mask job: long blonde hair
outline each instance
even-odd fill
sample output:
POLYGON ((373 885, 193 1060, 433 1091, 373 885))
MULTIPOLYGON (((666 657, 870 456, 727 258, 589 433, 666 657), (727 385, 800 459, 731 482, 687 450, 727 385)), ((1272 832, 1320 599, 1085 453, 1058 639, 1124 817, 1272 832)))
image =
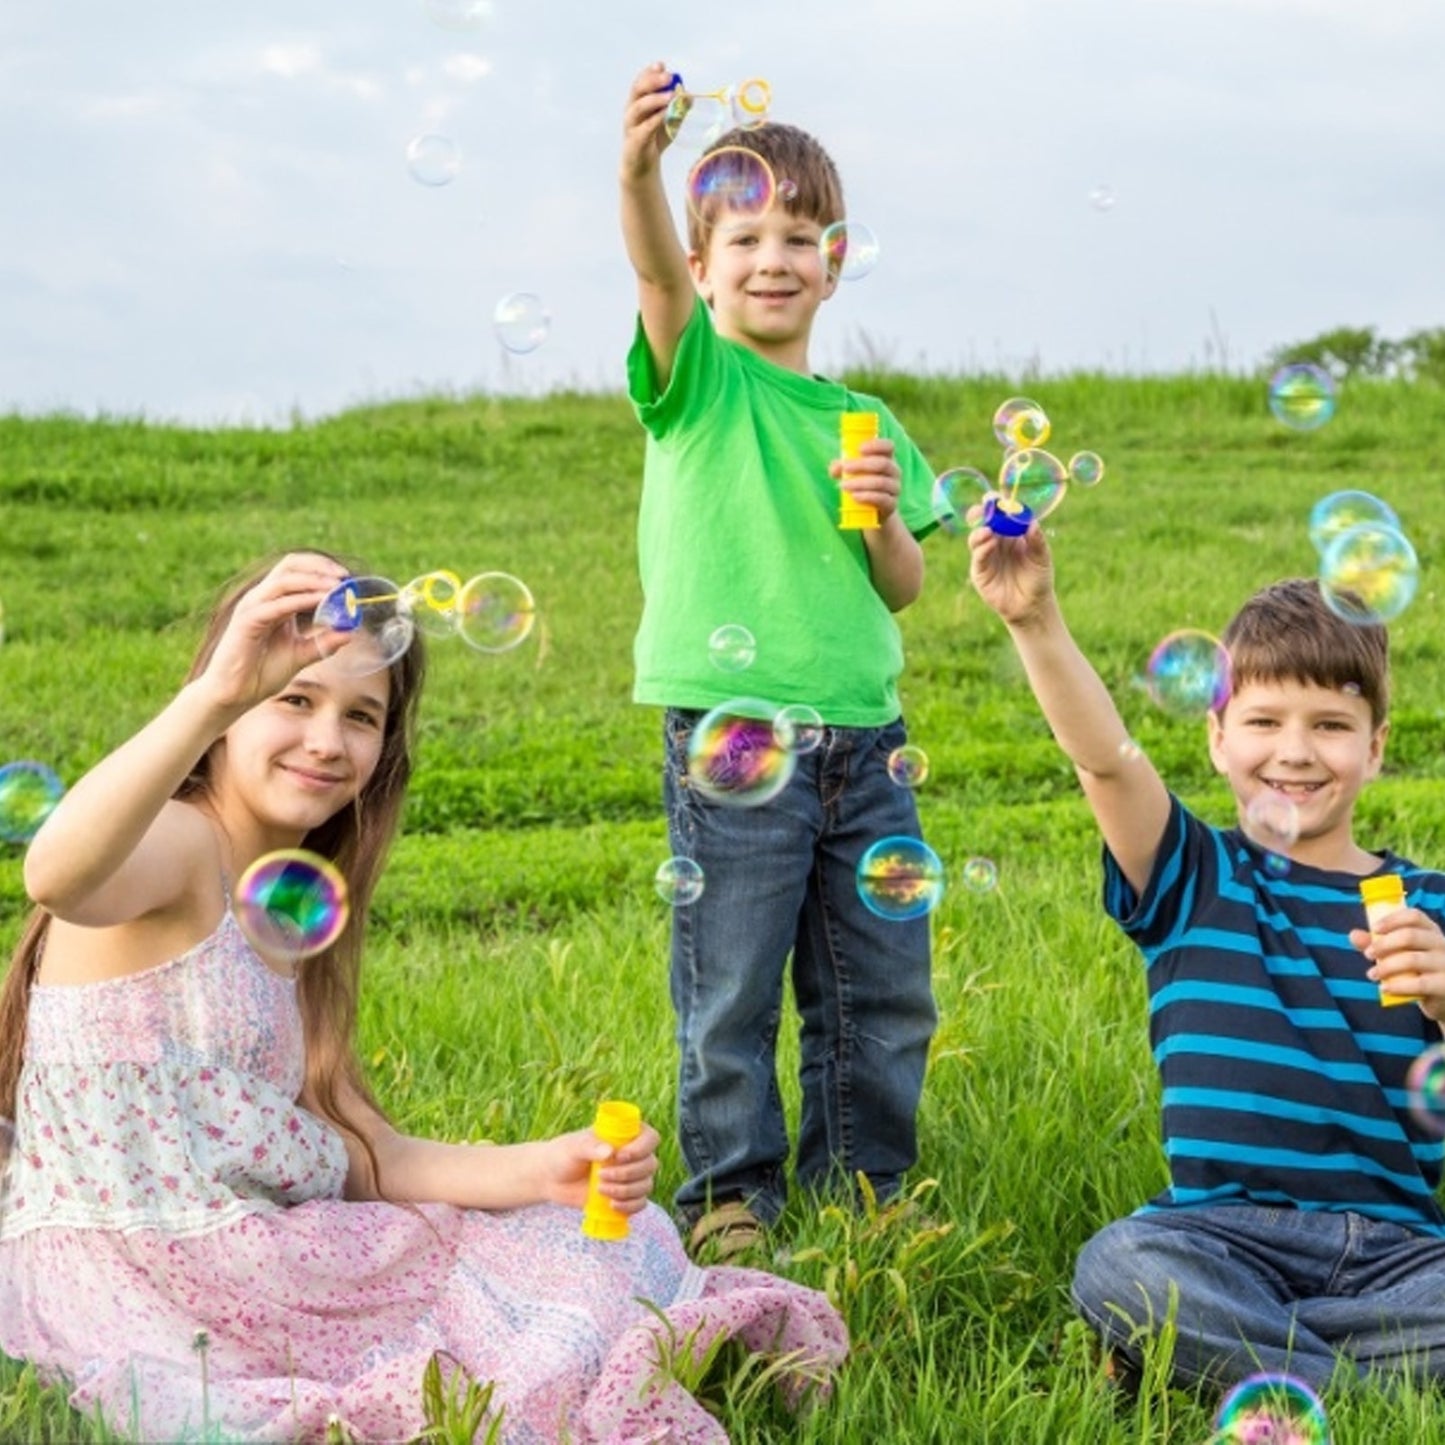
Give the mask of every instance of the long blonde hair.
MULTIPOLYGON (((347 1083, 372 1107, 377 1106, 364 1080, 355 1048, 358 991, 365 930, 372 896, 397 829, 412 768, 412 747, 425 669, 424 648, 419 634, 401 657, 389 666, 390 688, 381 750, 375 770, 355 801, 306 835, 301 846, 333 861, 347 881, 351 906, 349 924, 329 949, 307 960, 298 972, 297 994, 306 1045, 306 1093, 324 1119, 363 1145, 372 1167, 373 1182, 380 1188, 377 1156, 339 1104, 338 1087, 347 1083)), ((0 1118, 13 1119, 24 1050, 29 995, 51 916, 37 906, 28 917, 0 991, 0 1118)), ((213 609, 186 680, 194 679, 205 669, 240 599, 279 559, 274 558, 256 566, 228 585, 213 609)), ((200 800, 209 795, 214 748, 207 751, 174 795, 179 800, 200 800)), ((353 576, 365 571, 351 565, 353 576)))

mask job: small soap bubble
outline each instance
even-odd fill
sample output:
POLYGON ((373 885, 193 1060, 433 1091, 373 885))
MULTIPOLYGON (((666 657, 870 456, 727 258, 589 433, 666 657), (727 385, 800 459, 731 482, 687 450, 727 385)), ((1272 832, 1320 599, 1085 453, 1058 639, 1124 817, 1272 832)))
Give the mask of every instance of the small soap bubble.
POLYGON ((1156 646, 1147 663, 1144 685, 1151 699, 1164 711, 1176 717, 1201 717, 1224 706, 1230 696, 1232 681, 1229 656, 1222 643, 1210 634, 1196 629, 1182 629, 1168 635, 1156 646))
POLYGON ((888 756, 887 769, 890 779, 898 786, 912 789, 920 786, 928 779, 930 768, 928 757, 922 748, 910 744, 906 744, 894 749, 888 756))
POLYGON ((963 534, 971 529, 967 520, 968 510, 995 492, 995 483, 981 472, 967 466, 948 469, 935 479, 932 495, 932 510, 942 529, 951 536, 963 534))
POLYGON ((1211 1445, 1329 1445, 1330 1437, 1325 1409, 1320 1399, 1306 1383, 1292 1376, 1274 1373, 1260 1373, 1243 1380, 1226 1395, 1218 1410, 1211 1445))
POLYGON ((785 203, 791 202, 797 198, 799 191, 797 183, 791 178, 784 177, 777 180, 776 198, 785 203))
POLYGON ((1251 798, 1246 806, 1244 818, 1245 831, 1256 843, 1271 851, 1287 851, 1299 838, 1300 820, 1298 807, 1290 797, 1267 787, 1259 791, 1251 798))
POLYGON ((442 187, 454 180, 461 167, 461 154, 457 143, 446 135, 428 132, 416 136, 409 142, 406 152, 407 169, 414 180, 428 187, 442 187))
POLYGON ((982 894, 990 892, 996 887, 998 879, 997 865, 990 859, 981 855, 967 859, 961 871, 962 881, 968 890, 976 894, 982 894))
POLYGON ((1336 407, 1335 383, 1329 373, 1320 366, 1308 363, 1285 365, 1276 371, 1269 381, 1268 406, 1276 419, 1295 430, 1314 430, 1324 425, 1333 417, 1336 407))
POLYGON ((1000 496, 1009 504, 1026 506, 1037 521, 1045 518, 1061 504, 1066 494, 1069 477, 1067 468, 1055 455, 1037 448, 1030 447, 1011 451, 1006 456, 1001 467, 997 489, 1000 496))
POLYGON ((730 127, 731 113, 722 93, 694 94, 679 87, 675 91, 664 114, 663 127, 670 140, 681 149, 691 151, 700 150, 713 143, 730 127))
POLYGON ((775 718, 775 726, 783 736, 791 736, 792 751, 797 754, 805 754, 815 751, 824 739, 825 725, 818 710, 806 704, 791 704, 780 709, 775 718))
POLYGON ((481 29, 493 14, 493 0, 424 0, 425 8, 431 20, 440 27, 454 31, 471 31, 481 29))
POLYGON ((740 146, 726 146, 706 153, 689 171, 686 189, 687 205, 697 217, 720 226, 743 222, 760 216, 772 206, 776 190, 775 178, 769 164, 754 151, 740 146))
POLYGON ((1290 872, 1291 866, 1290 860, 1287 856, 1269 851, 1265 856, 1264 862, 1266 871, 1272 876, 1279 878, 1285 877, 1290 872))
POLYGON ((1414 547, 1400 530, 1382 523, 1363 523, 1338 534, 1321 553, 1319 572, 1320 589, 1327 605, 1344 620, 1358 624, 1385 623, 1399 616, 1412 601, 1418 588, 1419 566, 1414 547))
POLYGON ((654 878, 655 889, 663 901, 675 907, 686 906, 696 901, 703 893, 705 884, 704 873, 700 865, 693 860, 681 855, 666 860, 657 869, 654 878))
POLYGON ((412 643, 416 629, 403 601, 402 590, 396 583, 382 576, 349 577, 330 592, 317 608, 312 619, 315 640, 322 656, 331 657, 340 672, 358 678, 381 670, 400 658, 412 643))
POLYGON ((473 577, 464 584, 457 598, 458 630, 463 640, 476 650, 488 653, 500 653, 512 650, 523 642, 533 630, 536 614, 533 596, 525 584, 512 575, 500 572, 488 572, 473 577))
POLYGON ((725 624, 715 629, 708 640, 709 656, 714 667, 725 672, 738 672, 748 669, 756 659, 756 641, 750 630, 741 624, 725 624))
POLYGON ((329 860, 303 849, 289 849, 266 854, 251 864, 238 879, 235 891, 235 917, 244 934, 259 951, 293 960, 314 956, 331 945, 344 929, 350 912, 345 878, 329 860))
POLYGON ((781 720, 776 706, 758 699, 736 698, 718 706, 699 719, 688 741, 688 784, 713 802, 735 807, 756 807, 772 799, 787 785, 797 765, 792 727, 781 720))
POLYGON ((439 570, 415 578, 402 589, 402 607, 418 630, 430 637, 443 638, 457 635, 460 616, 457 604, 462 585, 461 579, 454 572, 439 570))
POLYGON ((1437 1043, 1428 1047, 1412 1062, 1406 1076, 1407 1103, 1411 1113, 1420 1125, 1435 1136, 1445 1135, 1445 1043, 1437 1043))
POLYGON ((729 100, 730 115, 734 124, 742 128, 756 128, 768 120, 772 97, 771 87, 767 79, 753 78, 742 82, 732 90, 729 100))
POLYGON ((1106 212, 1112 209, 1116 203, 1116 196, 1111 186, 1102 184, 1092 188, 1089 193, 1089 202, 1095 211, 1106 212))
POLYGON ((1144 757, 1144 751, 1138 742, 1131 737, 1127 737, 1119 745, 1119 755, 1122 760, 1128 762, 1138 762, 1144 757))
POLYGON ((830 274, 844 281, 858 280, 870 274, 877 265, 880 255, 880 245, 871 228, 861 222, 842 220, 829 225, 820 236, 819 245, 825 267, 830 274))
POLYGON ((1342 533, 1365 523, 1381 524, 1401 531, 1400 519, 1387 503, 1371 494, 1357 490, 1344 490, 1329 494, 1314 504, 1309 517, 1309 534, 1311 543, 1317 552, 1323 553, 1334 539, 1342 533))
POLYGON ((534 351, 546 341, 550 332, 551 316, 541 297, 531 292, 516 292, 502 297, 496 304, 493 314, 493 327, 498 340, 506 350, 515 354, 525 354, 534 351))
POLYGON ((28 843, 64 795, 65 787, 57 773, 45 764, 36 761, 22 760, 0 766, 0 841, 8 843, 28 843))
POLYGON ((998 443, 1007 450, 1042 446, 1048 439, 1051 431, 1051 422, 1041 406, 1028 398, 1015 396, 1007 399, 998 406, 993 418, 993 428, 998 443))
POLYGON ((1092 487, 1102 480, 1104 473, 1104 463, 1097 453, 1085 450, 1075 453, 1070 459, 1067 467, 1069 480, 1079 486, 1092 487))
POLYGON ((883 838, 870 846, 860 859, 857 870, 857 886, 860 897, 867 908, 877 916, 892 921, 902 921, 925 916, 937 906, 944 892, 944 870, 938 855, 919 838, 900 835, 883 838))

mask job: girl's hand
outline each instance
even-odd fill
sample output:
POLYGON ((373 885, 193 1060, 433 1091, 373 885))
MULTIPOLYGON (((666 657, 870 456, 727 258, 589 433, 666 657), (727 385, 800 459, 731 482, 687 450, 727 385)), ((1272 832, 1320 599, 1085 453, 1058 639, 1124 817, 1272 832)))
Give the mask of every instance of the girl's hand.
POLYGON ((633 81, 624 115, 624 138, 621 169, 624 179, 639 179, 657 168, 662 154, 672 142, 661 122, 676 89, 672 82, 672 71, 661 61, 648 65, 633 81))
POLYGON ((1053 572, 1051 555, 1038 522, 1032 521, 1022 537, 1002 537, 981 523, 982 506, 969 508, 966 519, 973 529, 969 535, 971 581, 980 598, 1009 625, 1025 624, 1043 609, 1053 592, 1053 572))
POLYGON ((1402 907, 1389 913, 1371 930, 1357 929, 1350 931, 1350 940, 1371 962, 1366 976, 1389 993, 1397 993, 1418 1000, 1420 1008, 1438 1024, 1445 1024, 1445 935, 1437 923, 1419 909, 1402 907))
POLYGON ((835 458, 829 465, 830 474, 855 501, 875 508, 880 527, 897 511, 901 487, 901 472, 895 459, 894 441, 886 438, 874 438, 862 442, 859 447, 859 456, 852 458, 835 458))
POLYGON ((604 1163, 599 1176, 599 1189, 621 1213, 632 1215, 642 1210, 652 1191, 658 1167, 656 1152, 661 1137, 655 1129, 645 1123, 638 1137, 617 1150, 603 1141, 590 1129, 574 1131, 549 1140, 544 1186, 546 1199, 581 1209, 585 1203, 592 1164, 604 1163))
POLYGON ((314 553, 290 553, 241 597, 199 680, 212 689, 221 703, 244 711, 278 692, 304 667, 315 662, 320 654, 308 624, 318 605, 349 575, 346 568, 330 558, 314 553))

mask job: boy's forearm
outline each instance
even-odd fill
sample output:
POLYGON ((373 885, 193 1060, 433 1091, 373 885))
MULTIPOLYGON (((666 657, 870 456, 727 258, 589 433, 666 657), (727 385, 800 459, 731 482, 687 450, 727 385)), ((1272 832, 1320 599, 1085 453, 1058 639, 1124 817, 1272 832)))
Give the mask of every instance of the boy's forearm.
POLYGON ((640 176, 623 175, 621 179, 621 224, 627 255, 641 285, 690 291, 691 282, 686 255, 678 237, 659 172, 656 168, 640 176))
POLYGON ((918 598, 922 590, 925 574, 925 565, 922 547, 895 512, 882 527, 864 531, 863 536, 869 559, 870 575, 874 587, 891 612, 902 611, 918 598))

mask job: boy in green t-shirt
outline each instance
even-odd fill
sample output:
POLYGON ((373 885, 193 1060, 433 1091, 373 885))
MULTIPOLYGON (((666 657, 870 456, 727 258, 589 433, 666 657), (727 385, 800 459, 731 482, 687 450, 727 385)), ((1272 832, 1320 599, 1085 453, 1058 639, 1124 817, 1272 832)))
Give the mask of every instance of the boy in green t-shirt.
POLYGON ((884 405, 812 373, 807 353, 814 316, 838 283, 820 244, 825 228, 843 217, 841 186, 831 159, 813 137, 785 124, 728 132, 708 152, 737 145, 765 159, 777 183, 773 203, 758 215, 728 208, 715 197, 691 208, 687 251, 678 238, 660 174, 674 76, 658 63, 635 79, 625 113, 620 220, 639 289, 639 325, 628 359, 629 392, 648 435, 638 535, 644 610, 635 645, 635 700, 665 707, 665 796, 673 852, 702 866, 703 894, 674 912, 670 982, 680 1048, 679 1133, 689 1174, 675 1201, 694 1252, 723 1257, 757 1242, 785 1205, 788 1144, 774 1061, 788 955, 801 1027, 802 1112, 796 1168, 799 1184, 815 1189, 863 1174, 881 1197, 893 1195, 916 1158, 916 1113, 936 1014, 931 991, 928 917, 885 919, 866 906, 855 881, 861 855, 880 838, 920 833, 912 792, 892 780, 887 761, 905 739, 897 689, 903 650, 893 615, 919 596, 925 571, 919 540, 933 528, 931 468, 884 405), (688 743, 703 714, 744 694, 767 708, 813 709, 823 724, 790 757, 787 783, 758 807, 699 788, 688 776, 688 743), (880 434, 844 465, 838 451, 843 413, 877 412, 880 434), (840 530, 840 489, 877 510, 876 528, 840 530), (708 643, 724 627, 750 642, 718 663, 708 643))

